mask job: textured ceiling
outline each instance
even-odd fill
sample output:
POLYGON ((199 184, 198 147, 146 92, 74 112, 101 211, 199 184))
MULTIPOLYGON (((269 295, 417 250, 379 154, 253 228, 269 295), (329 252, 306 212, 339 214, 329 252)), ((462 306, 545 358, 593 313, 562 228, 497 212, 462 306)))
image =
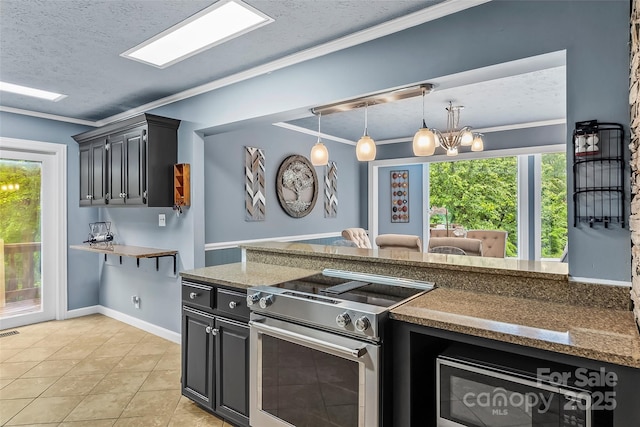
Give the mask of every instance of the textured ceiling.
POLYGON ((54 103, 2 92, 0 102, 2 106, 87 120, 101 120, 162 98, 251 68, 428 7, 442 1, 408 0, 377 1, 355 0, 347 1, 249 0, 245 2, 274 18, 275 22, 164 69, 159 69, 120 57, 121 53, 216 2, 192 0, 0 0, 0 80, 66 94, 67 98, 54 103))
MULTIPOLYGON (((533 122, 564 119, 566 115, 566 70, 565 65, 549 68, 480 81, 470 84, 455 85, 450 81, 429 80, 436 85, 435 91, 425 96, 425 116, 427 125, 443 131, 446 127, 446 107, 451 100, 454 105, 465 106, 460 115, 460 125, 467 125, 477 128, 485 128, 518 125, 533 122)), ((372 106, 368 108, 368 133, 376 140, 384 140, 408 137, 412 137, 421 124, 422 106, 422 97, 417 97, 391 103, 372 106)), ((321 129, 323 133, 356 142, 363 133, 364 121, 364 108, 322 116, 321 129)), ((317 132, 318 119, 313 116, 288 122, 289 124, 317 132)))

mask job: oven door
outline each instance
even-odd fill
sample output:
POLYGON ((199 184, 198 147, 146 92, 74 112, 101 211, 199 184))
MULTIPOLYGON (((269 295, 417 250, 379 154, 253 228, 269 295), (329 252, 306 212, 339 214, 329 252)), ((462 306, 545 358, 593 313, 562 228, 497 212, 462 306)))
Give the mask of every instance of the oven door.
POLYGON ((252 314, 250 325, 250 425, 256 427, 306 426, 323 426, 327 425, 350 427, 379 426, 380 346, 282 321, 252 314))

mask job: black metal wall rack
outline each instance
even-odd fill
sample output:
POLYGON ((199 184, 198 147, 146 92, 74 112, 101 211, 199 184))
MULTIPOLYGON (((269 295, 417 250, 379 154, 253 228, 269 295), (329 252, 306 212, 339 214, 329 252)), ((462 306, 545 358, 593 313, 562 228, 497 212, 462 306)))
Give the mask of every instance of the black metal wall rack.
POLYGON ((624 229, 626 219, 624 206, 625 198, 624 169, 625 165, 624 152, 624 130, 622 124, 612 123, 599 123, 595 120, 581 122, 577 122, 573 134, 573 179, 574 227, 581 223, 587 223, 591 228, 600 223, 606 228, 613 224, 618 224, 624 229))

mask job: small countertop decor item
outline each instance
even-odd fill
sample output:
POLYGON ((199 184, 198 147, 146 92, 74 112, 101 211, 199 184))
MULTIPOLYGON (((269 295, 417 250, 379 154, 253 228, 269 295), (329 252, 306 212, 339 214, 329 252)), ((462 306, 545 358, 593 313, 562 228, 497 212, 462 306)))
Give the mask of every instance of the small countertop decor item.
POLYGON ((303 156, 297 155, 291 155, 286 158, 279 167, 276 182, 276 189, 280 205, 289 216, 296 218, 300 218, 309 214, 315 205, 317 199, 318 187, 318 182, 316 173, 313 166, 309 160, 303 156))
POLYGON ((391 223, 409 223, 409 170, 397 170, 395 171, 390 171, 391 191, 391 223))
POLYGON ((92 247, 109 250, 113 250, 113 241, 114 237, 110 230, 111 222, 97 222, 89 224, 90 232, 87 240, 82 243, 89 243, 89 246, 92 247))

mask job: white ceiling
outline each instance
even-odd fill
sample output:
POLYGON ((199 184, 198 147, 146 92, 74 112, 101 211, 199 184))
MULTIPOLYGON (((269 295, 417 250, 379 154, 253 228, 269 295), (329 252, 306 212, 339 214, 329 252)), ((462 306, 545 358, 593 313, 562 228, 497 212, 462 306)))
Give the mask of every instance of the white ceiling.
MULTIPOLYGON (((454 105, 465 106, 460 115, 460 125, 487 130, 504 127, 522 127, 541 122, 545 123, 564 120, 566 114, 565 65, 479 81, 474 83, 451 86, 451 78, 430 80, 436 87, 433 92, 425 96, 425 117, 427 125, 444 131, 447 121, 446 108, 451 100, 454 105)), ((397 139, 411 139, 422 123, 422 97, 418 97, 385 104, 375 105, 368 108, 368 132, 371 137, 380 142, 397 139)), ((364 109, 360 108, 346 112, 326 115, 321 118, 321 130, 324 134, 356 142, 364 132, 364 109)), ((285 124, 317 132, 318 118, 314 116, 291 121, 285 124)))
MULTIPOLYGON (((406 26, 417 25, 419 20, 406 18, 418 15, 425 22, 432 11, 447 3, 458 4, 459 11, 483 1, 455 0, 413 0, 368 1, 364 0, 245 0, 249 4, 273 18, 275 22, 164 69, 159 69, 120 57, 121 53, 214 3, 207 0, 0 0, 0 80, 66 94, 67 98, 55 103, 1 92, 0 109, 50 114, 88 122, 105 122, 131 110, 193 88, 219 81, 334 42, 339 39, 392 20, 409 22, 406 26)), ((446 114, 445 107, 450 100, 465 107, 461 115, 461 124, 481 128, 521 125, 544 121, 562 121, 565 117, 565 79, 564 54, 550 54, 451 76, 444 76, 428 81, 436 85, 435 91, 426 97, 426 117, 429 127, 445 128, 446 114)), ((369 134, 378 141, 410 138, 421 123, 422 102, 419 97, 369 108, 369 134)), ((322 132, 335 140, 354 141, 362 135, 364 111, 359 110, 322 117, 322 132)), ((317 119, 309 112, 307 116, 280 125, 307 133, 317 132, 317 119)))

